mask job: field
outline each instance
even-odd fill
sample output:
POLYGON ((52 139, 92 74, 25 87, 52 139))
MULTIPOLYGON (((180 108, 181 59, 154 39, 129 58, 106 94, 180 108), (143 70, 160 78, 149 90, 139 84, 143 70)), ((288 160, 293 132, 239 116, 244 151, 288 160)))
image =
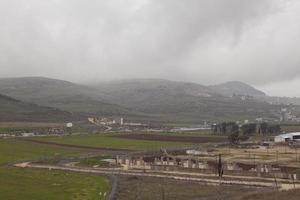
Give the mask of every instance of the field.
POLYGON ((119 191, 117 196, 119 200, 141 200, 164 199, 169 200, 173 199, 180 200, 198 199, 209 200, 214 200, 218 199, 225 200, 278 200, 286 199, 293 200, 298 200, 300 194, 300 190, 278 192, 274 190, 270 189, 266 189, 250 188, 238 186, 227 186, 223 185, 217 186, 211 186, 190 182, 182 182, 173 180, 161 179, 148 178, 130 177, 121 177, 119 181, 120 183, 119 191))
POLYGON ((117 138, 131 139, 138 140, 157 141, 174 142, 193 143, 197 144, 206 143, 217 143, 226 142, 227 140, 227 138, 223 137, 213 137, 206 135, 194 136, 172 135, 168 135, 150 134, 129 134, 125 135, 119 135, 113 136, 117 138))
POLYGON ((7 139, 6 140, 0 139, 0 186, 1 190, 0 195, 0 199, 11 200, 60 200, 77 200, 100 199, 99 192, 108 192, 110 189, 110 184, 108 179, 104 177, 84 174, 69 173, 58 171, 51 171, 27 169, 18 169, 7 165, 12 162, 20 161, 43 158, 48 158, 54 156, 73 156, 85 153, 82 150, 66 148, 54 147, 38 144, 33 145, 26 142, 7 139))
POLYGON ((115 134, 112 138, 108 135, 78 135, 74 136, 52 137, 33 138, 37 141, 42 141, 51 142, 57 144, 61 144, 76 145, 84 147, 90 147, 103 148, 131 150, 147 150, 165 148, 172 148, 177 147, 192 146, 193 144, 186 142, 185 143, 181 142, 175 142, 157 141, 137 140, 131 139, 117 138, 115 134))
POLYGON ((62 123, 51 123, 33 122, 0 122, 0 128, 53 128, 64 127, 64 124, 62 123))
POLYGON ((210 186, 202 184, 190 182, 179 181, 167 179, 144 178, 136 177, 121 177, 119 181, 120 183, 118 195, 118 200, 141 200, 164 199, 172 200, 174 199, 179 200, 202 199, 211 200, 220 199, 225 200, 240 199, 244 199, 236 197, 245 197, 252 194, 265 191, 265 189, 249 188, 238 186, 210 186))
MULTIPOLYGON (((90 174, 84 174, 53 170, 23 169, 14 168, 9 164, 19 161, 67 157, 74 157, 83 156, 80 165, 87 166, 102 165, 100 158, 106 158, 111 152, 106 150, 117 150, 122 152, 140 150, 148 150, 164 148, 184 147, 198 145, 204 146, 208 143, 221 142, 226 142, 227 138, 218 136, 199 133, 160 133, 134 134, 130 133, 122 134, 90 134, 54 137, 38 137, 18 139, 0 139, 0 189, 1 187, 0 199, 11 200, 19 199, 26 200, 69 200, 82 200, 105 199, 99 196, 99 194, 109 193, 111 189, 111 183, 108 178, 90 174), (91 155, 95 155, 95 157, 86 158, 86 155, 91 155)), ((181 200, 190 199, 229 199, 235 200, 248 199, 254 199, 261 200, 270 198, 270 193, 279 199, 283 199, 290 193, 271 191, 267 189, 250 188, 238 186, 212 186, 191 182, 178 181, 166 179, 139 177, 131 177, 119 176, 118 178, 117 196, 119 200, 173 199, 181 200)), ((297 154, 291 149, 283 147, 279 147, 275 149, 264 150, 260 149, 246 149, 222 148, 214 147, 215 154, 222 153, 224 161, 239 160, 247 163, 260 162, 277 162, 282 164, 288 162, 293 166, 299 166, 299 162, 300 158, 296 161, 297 154)), ((295 195, 290 195, 290 200, 296 200, 295 195)), ((298 189, 294 192, 300 192, 298 189)))
POLYGON ((37 132, 35 131, 45 132, 49 130, 49 128, 62 128, 66 125, 62 123, 52 123, 34 122, 0 122, 0 133, 7 134, 17 132, 37 132))
POLYGON ((287 132, 285 133, 294 132, 300 132, 300 125, 285 125, 281 126, 282 131, 287 132))

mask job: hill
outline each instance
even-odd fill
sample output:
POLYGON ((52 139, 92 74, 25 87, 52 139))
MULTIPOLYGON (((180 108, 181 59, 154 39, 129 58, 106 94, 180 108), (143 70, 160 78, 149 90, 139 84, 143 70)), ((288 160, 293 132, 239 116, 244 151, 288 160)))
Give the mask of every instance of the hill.
POLYGON ((260 91, 253 87, 249 85, 242 82, 234 81, 230 82, 228 82, 216 85, 210 86, 208 87, 212 90, 217 93, 227 96, 239 95, 252 96, 266 96, 266 94, 264 92, 260 91))
POLYGON ((0 93, 7 95, 25 102, 30 102, 42 106, 52 107, 70 112, 75 115, 79 115, 85 118, 90 115, 105 116, 122 116, 135 121, 167 123, 199 123, 205 121, 254 119, 258 117, 275 118, 278 107, 262 101, 258 101, 253 98, 243 99, 237 96, 230 96, 224 95, 211 87, 193 83, 171 81, 159 79, 137 79, 103 82, 87 86, 72 83, 67 81, 37 77, 30 77, 28 78, 20 78, 0 79, 0 93))
POLYGON ((3 95, 0 94, 0 121, 5 122, 12 121, 16 121, 43 122, 65 122, 71 120, 75 118, 71 113, 59 110, 54 108, 39 106, 34 104, 28 103, 23 102, 7 96, 3 95))
POLYGON ((210 87, 205 86, 193 83, 180 82, 157 79, 134 79, 130 80, 105 82, 92 86, 96 89, 105 94, 106 101, 108 101, 139 112, 147 113, 148 115, 157 117, 166 121, 171 121, 184 122, 186 121, 198 123, 205 120, 211 121, 216 120, 244 119, 260 117, 274 117, 277 107, 264 102, 257 101, 253 99, 242 99, 234 97, 222 95, 210 87))
POLYGON ((102 97, 105 97, 105 94, 99 94, 99 92, 89 87, 61 80, 45 78, 43 77, 26 77, 22 78, 10 78, 0 79, 0 93, 4 94, 23 101, 29 102, 43 106, 53 107, 75 113, 88 114, 117 115, 130 112, 128 110, 119 106, 104 102, 102 97))

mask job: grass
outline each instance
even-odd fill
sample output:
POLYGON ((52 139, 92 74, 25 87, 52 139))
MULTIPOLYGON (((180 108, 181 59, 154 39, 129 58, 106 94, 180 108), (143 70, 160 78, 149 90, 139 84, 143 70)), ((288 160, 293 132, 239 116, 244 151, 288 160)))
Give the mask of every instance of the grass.
POLYGON ((64 124, 62 123, 55 123, 31 122, 0 122, 0 128, 59 128, 64 127, 64 124))
POLYGON ((102 160, 105 159, 111 159, 111 157, 109 156, 98 156, 96 157, 90 157, 82 159, 80 161, 78 164, 78 166, 92 167, 98 165, 96 166, 104 167, 108 167, 110 166, 109 162, 105 161, 102 160))
POLYGON ((294 132, 300 132, 300 125, 285 125, 281 126, 282 131, 287 132, 285 133, 294 132))
POLYGON ((16 200, 20 199, 25 200, 53 200, 51 199, 60 200, 58 199, 65 200, 70 199, 74 200, 93 199, 99 199, 99 192, 105 192, 109 190, 109 183, 107 179, 103 177, 62 172, 63 171, 50 171, 30 169, 20 169, 0 168, 0 187, 1 185, 0 199, 11 200, 16 200))
POLYGON ((3 138, 0 142, 0 199, 11 200, 53 200, 51 199, 60 200, 85 200, 100 199, 99 192, 106 192, 110 190, 110 186, 109 182, 105 177, 83 174, 79 174, 60 171, 51 171, 31 169, 20 169, 8 166, 8 163, 12 162, 36 159, 50 157, 59 155, 64 156, 77 155, 83 153, 76 150, 72 150, 64 148, 52 147, 46 145, 32 144, 11 139, 3 140, 3 138))
POLYGON ((110 136, 120 135, 133 134, 140 134, 138 133, 153 135, 157 135, 174 136, 183 136, 183 137, 187 136, 204 137, 225 137, 227 136, 213 134, 209 131, 201 131, 197 132, 130 132, 126 133, 121 132, 117 133, 109 133, 110 136))
POLYGON ((227 186, 223 185, 217 186, 206 185, 197 183, 181 181, 174 180, 168 179, 158 179, 146 177, 121 177, 120 180, 120 191, 118 194, 118 200, 131 200, 135 199, 139 200, 166 199, 186 200, 193 199, 214 200, 218 199, 227 200, 236 200, 238 196, 242 196, 247 195, 253 193, 258 193, 263 191, 263 189, 253 188, 250 189, 245 187, 239 186, 227 186))
POLYGON ((45 145, 35 144, 34 145, 26 142, 18 141, 17 141, 13 139, 0 139, 0 166, 5 164, 9 162, 17 161, 30 160, 34 159, 50 157, 60 155, 75 155, 81 153, 79 150, 70 150, 65 148, 51 147, 45 145))
POLYGON ((110 137, 106 135, 78 135, 74 136, 52 137, 35 138, 35 140, 53 142, 61 144, 68 144, 86 146, 92 147, 111 148, 121 149, 138 150, 147 150, 165 148, 170 148, 186 146, 190 146, 193 145, 188 143, 172 142, 149 141, 143 140, 135 140, 119 138, 110 137))

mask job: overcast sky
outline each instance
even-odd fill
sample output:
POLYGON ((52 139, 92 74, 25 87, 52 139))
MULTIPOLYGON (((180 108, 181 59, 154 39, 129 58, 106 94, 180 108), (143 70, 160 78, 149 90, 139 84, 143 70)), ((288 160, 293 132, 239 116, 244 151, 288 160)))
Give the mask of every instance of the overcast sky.
POLYGON ((184 81, 189 81, 205 84, 214 84, 226 81, 235 80, 243 81, 256 86, 271 95, 290 96, 300 96, 300 0, 294 0, 116 0, 49 0, 45 1, 37 0, 0 0, 0 77, 27 76, 44 76, 63 79, 78 82, 133 78, 161 78, 184 81))

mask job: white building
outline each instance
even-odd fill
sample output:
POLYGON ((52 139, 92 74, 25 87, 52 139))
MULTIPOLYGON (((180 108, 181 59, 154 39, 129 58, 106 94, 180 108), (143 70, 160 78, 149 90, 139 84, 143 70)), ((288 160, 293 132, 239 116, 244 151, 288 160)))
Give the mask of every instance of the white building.
POLYGON ((279 135, 275 137, 274 141, 277 143, 292 141, 300 141, 300 132, 296 132, 294 133, 290 133, 279 135))
POLYGON ((32 137, 36 135, 33 133, 22 133, 21 135, 24 137, 32 137))

